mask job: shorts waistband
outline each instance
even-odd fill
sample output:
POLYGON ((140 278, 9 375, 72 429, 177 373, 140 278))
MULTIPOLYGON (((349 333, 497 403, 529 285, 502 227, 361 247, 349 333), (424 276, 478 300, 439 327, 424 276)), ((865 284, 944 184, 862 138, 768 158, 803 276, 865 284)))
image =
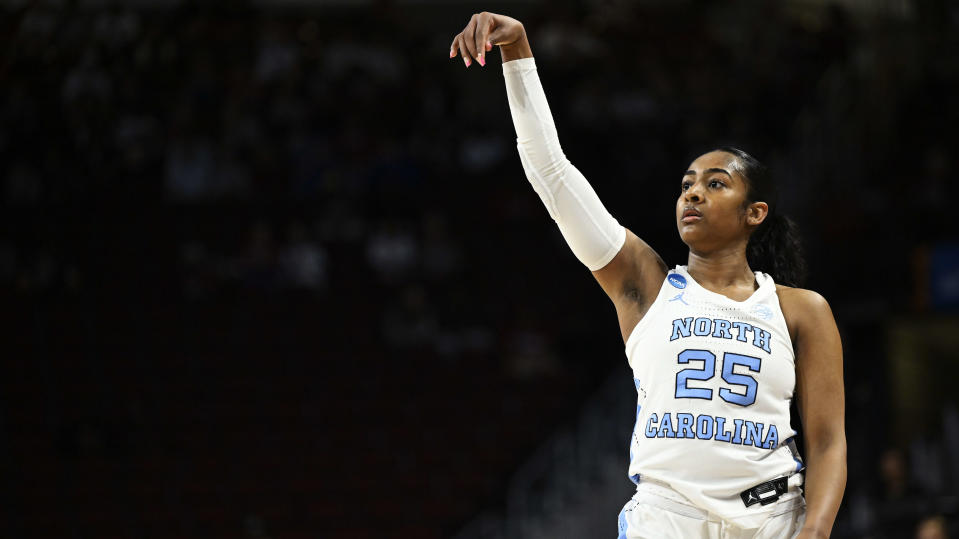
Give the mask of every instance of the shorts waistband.
MULTIPOLYGON (((639 502, 646 503, 679 514, 690 517, 713 521, 722 521, 721 517, 693 505, 691 501, 664 482, 653 479, 642 478, 638 484, 634 498, 639 502)), ((769 505, 766 509, 771 517, 790 512, 803 503, 799 488, 802 483, 802 477, 799 473, 788 478, 788 491, 774 504, 769 505)), ((756 513, 763 512, 759 508, 756 513)))

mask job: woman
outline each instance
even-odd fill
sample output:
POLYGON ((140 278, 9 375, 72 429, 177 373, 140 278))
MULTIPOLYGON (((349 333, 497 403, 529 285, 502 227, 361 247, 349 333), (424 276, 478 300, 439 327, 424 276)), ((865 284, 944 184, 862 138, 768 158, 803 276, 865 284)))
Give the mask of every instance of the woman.
POLYGON ((670 270, 654 250, 610 215, 583 176, 563 155, 522 23, 509 17, 485 12, 473 15, 467 27, 453 39, 449 57, 461 56, 468 69, 474 59, 484 67, 486 52, 499 45, 509 101, 524 171, 576 256, 587 266, 614 304, 638 394, 637 420, 631 442, 629 475, 638 488, 619 516, 620 538, 779 537, 828 538, 845 488, 846 468, 841 342, 829 305, 818 293, 797 288, 802 268, 791 223, 777 215, 765 167, 743 151, 725 147, 699 156, 682 175, 675 213, 679 234, 689 248, 688 263, 670 270), (795 448, 789 415, 792 395, 796 394, 805 437, 805 498, 801 491, 804 465, 795 448))

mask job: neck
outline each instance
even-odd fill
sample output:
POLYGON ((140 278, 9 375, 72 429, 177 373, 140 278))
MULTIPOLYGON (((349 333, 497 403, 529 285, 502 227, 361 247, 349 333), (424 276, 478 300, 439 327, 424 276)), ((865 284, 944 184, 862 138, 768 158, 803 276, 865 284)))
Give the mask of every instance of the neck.
POLYGON ((755 277, 747 262, 745 251, 746 243, 715 252, 697 252, 691 248, 688 259, 687 270, 692 277, 701 285, 711 289, 720 289, 738 285, 752 287, 755 281, 755 277))

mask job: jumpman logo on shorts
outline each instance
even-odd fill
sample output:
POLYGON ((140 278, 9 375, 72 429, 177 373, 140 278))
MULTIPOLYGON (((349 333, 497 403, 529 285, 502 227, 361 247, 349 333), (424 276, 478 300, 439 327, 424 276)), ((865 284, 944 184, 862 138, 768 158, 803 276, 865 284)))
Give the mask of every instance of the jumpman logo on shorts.
POLYGON ((689 304, 684 300, 683 296, 686 292, 684 291, 678 294, 673 298, 669 300, 670 302, 675 301, 679 301, 688 306, 689 304))

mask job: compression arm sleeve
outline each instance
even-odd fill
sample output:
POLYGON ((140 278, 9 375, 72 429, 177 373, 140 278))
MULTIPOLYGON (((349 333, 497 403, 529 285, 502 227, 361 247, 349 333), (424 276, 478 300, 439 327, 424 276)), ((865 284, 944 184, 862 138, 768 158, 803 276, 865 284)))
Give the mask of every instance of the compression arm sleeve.
POLYGON ((592 271, 603 268, 615 257, 625 242, 625 229, 606 209, 582 173, 571 164, 562 151, 557 133, 533 58, 524 58, 503 63, 503 69, 510 109, 517 136, 517 147, 527 178, 545 205, 576 257, 592 271))

